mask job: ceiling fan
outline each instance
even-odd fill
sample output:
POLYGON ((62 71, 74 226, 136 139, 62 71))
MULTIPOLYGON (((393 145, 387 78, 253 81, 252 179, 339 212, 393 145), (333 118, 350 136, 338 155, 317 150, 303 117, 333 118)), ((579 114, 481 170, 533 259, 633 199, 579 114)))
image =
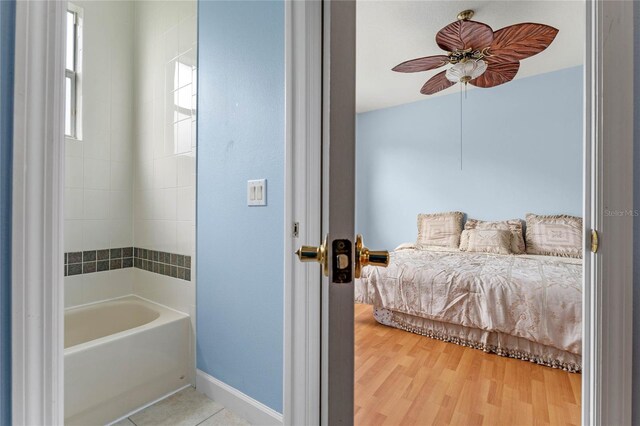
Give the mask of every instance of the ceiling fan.
POLYGON ((483 23, 471 20, 474 14, 473 10, 465 10, 458 15, 458 20, 446 26, 436 34, 436 42, 440 48, 448 52, 446 55, 437 55, 408 60, 394 67, 393 71, 407 73, 420 72, 435 69, 450 64, 454 66, 435 75, 422 86, 420 93, 430 95, 445 89, 459 82, 485 88, 497 86, 512 80, 518 72, 521 60, 539 53, 547 48, 557 36, 558 29, 543 24, 531 23, 522 23, 505 27, 494 32, 491 27, 483 23))

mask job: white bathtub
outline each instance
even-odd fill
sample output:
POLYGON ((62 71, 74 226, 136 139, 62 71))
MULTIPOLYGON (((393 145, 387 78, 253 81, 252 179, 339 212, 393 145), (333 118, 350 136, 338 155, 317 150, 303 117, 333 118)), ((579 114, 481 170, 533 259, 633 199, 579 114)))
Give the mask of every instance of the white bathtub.
POLYGON ((138 408, 190 383, 193 366, 191 360, 190 323, 189 316, 134 296, 126 297, 65 310, 65 425, 103 425, 119 418, 138 408))

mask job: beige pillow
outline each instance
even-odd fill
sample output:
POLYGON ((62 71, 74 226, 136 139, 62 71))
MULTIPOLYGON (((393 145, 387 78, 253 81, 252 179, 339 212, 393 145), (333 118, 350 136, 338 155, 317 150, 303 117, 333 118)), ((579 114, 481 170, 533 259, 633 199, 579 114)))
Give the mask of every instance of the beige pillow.
POLYGON ((582 239, 583 227, 582 218, 565 215, 544 215, 526 214, 526 250, 528 254, 546 255, 579 258, 582 258, 582 239))
POLYGON ((418 228, 418 237, 416 245, 418 249, 427 249, 430 247, 441 247, 458 248, 460 241, 460 235, 462 231, 462 223, 463 213, 459 212, 446 212, 448 213, 426 214, 419 214, 417 222, 418 228))
MULTIPOLYGON (((523 235, 522 221, 519 219, 515 219, 503 221, 483 221, 475 219, 468 219, 465 224, 464 228, 465 230, 478 229, 493 229, 510 230, 513 235, 511 242, 511 252, 514 254, 521 254, 525 253, 525 243, 523 235)), ((460 248, 462 250, 466 250, 468 243, 468 234, 463 233, 461 237, 460 248)))
POLYGON ((480 252, 506 255, 511 254, 511 247, 513 235, 510 230, 494 229, 472 229, 468 230, 464 230, 462 233, 468 235, 468 243, 466 251, 471 252, 480 252))

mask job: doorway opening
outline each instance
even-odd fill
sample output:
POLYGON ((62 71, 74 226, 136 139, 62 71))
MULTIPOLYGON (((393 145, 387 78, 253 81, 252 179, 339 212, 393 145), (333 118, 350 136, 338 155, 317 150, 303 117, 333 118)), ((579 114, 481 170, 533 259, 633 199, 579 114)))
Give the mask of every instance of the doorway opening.
POLYGON ((581 2, 531 2, 489 2, 474 10, 448 2, 361 2, 357 3, 356 52, 356 229, 367 238, 367 246, 392 249, 389 267, 366 267, 355 285, 355 424, 531 424, 538 421, 554 424, 579 424, 581 416, 582 314, 583 288, 584 124, 585 4, 581 2))

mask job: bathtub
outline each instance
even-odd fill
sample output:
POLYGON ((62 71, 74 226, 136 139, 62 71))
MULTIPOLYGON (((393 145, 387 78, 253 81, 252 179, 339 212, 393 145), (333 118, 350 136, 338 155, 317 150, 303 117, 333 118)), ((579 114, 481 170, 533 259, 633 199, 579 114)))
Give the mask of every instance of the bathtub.
POLYGON ((65 425, 105 425, 159 398, 185 386, 192 381, 190 318, 184 314, 135 296, 128 296, 120 298, 65 310, 65 348, 64 352, 65 376, 65 425))

